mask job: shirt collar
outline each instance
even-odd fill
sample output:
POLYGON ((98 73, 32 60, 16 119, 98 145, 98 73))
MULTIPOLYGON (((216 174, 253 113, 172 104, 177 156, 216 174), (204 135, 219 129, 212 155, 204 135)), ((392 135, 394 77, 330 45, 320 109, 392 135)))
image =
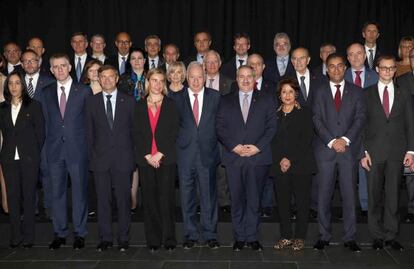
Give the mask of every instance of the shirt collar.
POLYGON ((66 93, 69 89, 70 91, 70 88, 72 84, 72 78, 69 76, 67 81, 63 84, 62 83, 58 81, 57 84, 58 82, 58 87, 59 91, 61 86, 65 87, 66 93))
MULTIPOLYGON (((190 96, 194 96, 192 95, 195 94, 190 88, 189 86, 188 88, 188 92, 190 96)), ((203 95, 204 91, 204 87, 197 93, 199 95, 197 96, 203 95)))
POLYGON ((102 91, 104 99, 106 100, 107 99, 106 96, 111 95, 111 100, 116 100, 117 94, 117 89, 116 89, 110 94, 109 94, 104 91, 102 91))
POLYGON ((26 80, 27 79, 33 78, 33 80, 37 80, 38 79, 40 74, 39 75, 39 71, 31 75, 27 74, 25 76, 26 80))

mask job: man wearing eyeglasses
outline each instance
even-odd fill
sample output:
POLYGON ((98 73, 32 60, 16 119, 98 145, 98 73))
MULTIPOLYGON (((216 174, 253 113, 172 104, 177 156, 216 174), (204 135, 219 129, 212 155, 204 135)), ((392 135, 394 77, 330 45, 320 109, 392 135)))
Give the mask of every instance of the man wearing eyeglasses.
POLYGON ((396 239, 398 233, 399 219, 398 209, 399 197, 399 191, 401 180, 402 166, 412 166, 414 159, 414 117, 411 93, 403 89, 392 81, 396 71, 396 62, 394 57, 383 55, 378 58, 376 70, 379 75, 379 82, 366 90, 367 114, 367 121, 365 127, 364 143, 365 155, 361 161, 361 165, 367 170, 368 188, 368 224, 369 230, 374 240, 372 247, 377 250, 382 249, 384 245, 396 250, 403 251, 403 247, 396 239))
POLYGON ((132 43, 130 35, 126 32, 119 32, 116 36, 115 41, 115 45, 117 48, 117 54, 109 58, 107 64, 111 65, 117 68, 119 75, 121 75, 126 72, 131 68, 129 60, 130 49, 132 45, 132 43))

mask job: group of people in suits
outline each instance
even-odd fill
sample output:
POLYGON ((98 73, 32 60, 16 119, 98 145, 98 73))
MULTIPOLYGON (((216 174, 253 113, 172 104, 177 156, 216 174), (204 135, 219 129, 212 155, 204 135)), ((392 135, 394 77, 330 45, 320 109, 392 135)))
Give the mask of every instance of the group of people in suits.
MULTIPOLYGON (((375 22, 369 22, 361 29, 365 44, 355 43, 348 46, 345 57, 337 53, 334 45, 327 43, 321 45, 322 65, 314 70, 309 69, 310 55, 306 48, 298 47, 291 52, 290 37, 285 33, 276 33, 273 44, 275 56, 265 61, 259 53, 249 54, 250 37, 243 33, 233 36, 235 56, 223 64, 219 53, 211 49, 211 35, 207 32, 196 33, 193 39, 197 54, 181 63, 178 46, 171 44, 165 45, 161 56, 161 40, 156 34, 146 37, 144 49, 134 48, 129 34, 121 31, 115 37, 116 55, 108 58, 104 53, 105 39, 102 35, 94 35, 89 44, 86 34, 75 32, 70 39, 74 57, 55 53, 47 62, 43 57, 45 50, 41 39, 32 37, 24 53, 14 42, 6 43, 3 64, 6 77, 4 84, 4 100, 0 109, 0 126, 4 140, 0 156, 8 207, 12 226, 10 247, 33 247, 38 180, 43 185, 44 205, 53 222, 54 238, 48 248, 55 250, 64 245, 69 234, 67 211, 67 186, 70 179, 72 201, 73 249, 82 249, 87 235, 88 197, 96 197, 99 234, 98 252, 113 247, 112 210, 115 202, 118 216, 118 249, 125 252, 129 247, 131 212, 136 213, 138 176, 142 189, 145 234, 148 248, 153 252, 162 247, 172 251, 177 245, 175 230, 175 181, 178 176, 184 232, 183 248, 190 249, 203 240, 212 250, 220 247, 217 229, 219 207, 231 214, 234 234, 233 251, 240 251, 247 246, 256 251, 264 250, 259 239, 260 218, 272 214, 275 199, 280 217, 281 235, 274 248, 300 250, 304 249, 309 216, 317 216, 320 236, 313 248, 321 250, 328 246, 332 237, 331 206, 335 183, 339 182, 343 208, 344 246, 352 251, 362 251, 356 241, 356 201, 358 196, 362 214, 367 214, 374 250, 388 246, 401 251, 403 247, 397 240, 399 217, 398 206, 400 186, 403 168, 414 170, 414 115, 412 95, 414 91, 414 39, 404 38, 401 43, 401 61, 379 52, 376 43, 380 30, 375 22), (405 67, 408 58, 410 71, 394 80, 400 66, 405 67), (296 228, 292 227, 291 218, 294 213, 297 218, 296 228), (21 205, 24 209, 23 229, 20 220, 21 205), (92 56, 87 53, 88 45, 92 48, 92 56), (96 195, 87 191, 95 188, 96 195)), ((409 193, 409 216, 414 214, 414 181, 412 176, 407 178, 409 193)))

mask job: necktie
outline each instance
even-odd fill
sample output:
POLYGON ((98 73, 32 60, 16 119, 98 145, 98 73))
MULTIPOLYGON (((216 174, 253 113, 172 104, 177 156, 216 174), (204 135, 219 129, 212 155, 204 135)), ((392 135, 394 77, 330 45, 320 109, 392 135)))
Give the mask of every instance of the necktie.
POLYGON ((80 81, 82 72, 81 59, 79 56, 78 59, 76 67, 76 73, 78 83, 80 81))
POLYGON ((256 81, 255 80, 254 86, 254 90, 259 90, 257 86, 258 86, 258 82, 256 81))
POLYGON ((59 106, 60 110, 60 112, 63 120, 64 116, 66 107, 66 101, 67 103, 66 99, 65 88, 66 87, 62 86, 60 88, 62 92, 60 98, 59 106))
POLYGON ((307 95, 306 86, 304 82, 305 80, 305 76, 301 76, 300 79, 301 80, 300 85, 301 90, 303 97, 306 102, 307 99, 307 95))
POLYGON ((383 98, 383 109, 385 114, 388 119, 389 117, 389 112, 390 114, 389 107, 389 95, 388 91, 387 86, 384 87, 383 98))
POLYGON ((198 98, 198 94, 193 94, 195 98, 194 102, 193 103, 193 113, 196 125, 198 126, 199 122, 199 107, 198 98))
POLYGON ((34 78, 29 78, 29 82, 27 90, 28 92, 28 96, 29 94, 30 98, 33 98, 34 96, 34 88, 32 83, 33 79, 34 78))
POLYGON ((106 95, 107 100, 106 101, 106 115, 108 123, 111 130, 113 127, 113 116, 112 105, 110 100, 112 96, 113 95, 106 95))
POLYGON ((151 69, 155 68, 155 60, 153 59, 150 61, 152 62, 151 65, 151 69))
POLYGON ((368 62, 370 69, 373 69, 374 61, 373 49, 369 49, 369 57, 368 62))
POLYGON ((355 76, 356 74, 354 84, 359 87, 362 88, 362 83, 361 76, 360 76, 362 72, 363 71, 355 71, 355 76))
POLYGON ((246 93, 245 92, 242 104, 242 113, 244 122, 246 123, 249 111, 249 104, 248 99, 249 95, 246 93))
POLYGON ((239 63, 239 67, 242 66, 243 66, 244 62, 244 60, 242 59, 240 59, 238 60, 240 64, 239 63))
POLYGON ((341 104, 341 94, 340 89, 341 85, 338 84, 334 86, 337 88, 334 99, 335 105, 337 112, 339 112, 341 104))
POLYGON ((282 66, 282 70, 279 70, 280 76, 283 76, 285 74, 286 68, 286 60, 285 58, 281 58, 282 66))
POLYGON ((213 86, 214 78, 210 78, 209 81, 209 85, 208 86, 209 88, 213 88, 213 86))
POLYGON ((124 72, 125 74, 126 61, 126 57, 121 57, 122 60, 120 68, 119 72, 120 70, 120 74, 121 76, 124 72))

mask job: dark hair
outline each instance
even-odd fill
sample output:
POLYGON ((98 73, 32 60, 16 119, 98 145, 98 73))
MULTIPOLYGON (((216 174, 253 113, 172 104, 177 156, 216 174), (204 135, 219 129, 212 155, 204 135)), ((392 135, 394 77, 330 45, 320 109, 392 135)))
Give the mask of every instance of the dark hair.
POLYGON ((102 65, 98 70, 98 74, 100 74, 105 71, 109 70, 113 70, 116 74, 118 76, 119 74, 117 68, 114 67, 114 66, 106 64, 107 65, 102 65))
POLYGON ((195 38, 198 34, 205 33, 208 37, 208 38, 211 42, 212 38, 210 32, 203 30, 199 31, 194 34, 194 40, 195 38))
MULTIPOLYGON (((145 50, 141 48, 135 47, 133 48, 131 48, 129 53, 129 57, 131 60, 131 57, 132 53, 136 52, 140 52, 143 56, 146 62, 145 61, 144 68, 144 72, 143 74, 145 75, 149 69, 149 64, 147 60, 147 54, 145 50)), ((131 68, 132 70, 132 67, 131 68)))
POLYGON ((277 97, 280 101, 281 97, 281 95, 282 87, 285 85, 289 85, 295 92, 295 98, 297 98, 301 90, 299 85, 297 79, 291 78, 285 78, 287 79, 282 79, 278 84, 276 93, 277 97))
POLYGON ((26 50, 22 52, 21 57, 22 60, 23 55, 27 53, 32 53, 37 57, 35 58, 39 58, 39 57, 35 51, 31 49, 26 49, 26 50))
POLYGON ((169 44, 164 45, 163 49, 163 53, 165 53, 165 49, 168 47, 172 47, 175 48, 175 49, 179 55, 179 52, 180 54, 179 49, 177 45, 173 43, 169 43, 169 44))
POLYGON ((76 32, 71 35, 71 40, 76 36, 83 36, 87 43, 88 41, 87 34, 83 32, 76 32))
POLYGON ((52 68, 52 62, 53 60, 62 58, 66 59, 69 64, 71 64, 71 61, 68 55, 63 53, 55 53, 57 54, 53 54, 49 59, 50 65, 52 68))
POLYGON ((233 37, 233 42, 234 44, 236 40, 241 38, 245 38, 249 41, 247 42, 250 43, 250 38, 248 34, 244 32, 242 33, 236 33, 233 37))
POLYGON ((394 56, 390 55, 383 54, 379 56, 376 62, 376 66, 379 67, 381 61, 386 60, 394 60, 392 61, 396 62, 396 58, 394 56))
POLYGON ((332 59, 337 58, 341 59, 344 64, 346 65, 346 61, 345 57, 341 54, 337 53, 333 53, 329 55, 326 60, 326 64, 328 65, 328 64, 332 59))
POLYGON ((380 29, 380 26, 378 22, 374 21, 368 21, 364 23, 362 30, 363 33, 369 25, 375 25, 379 33, 380 29))
POLYGON ((8 86, 9 81, 12 76, 18 76, 20 81, 21 81, 22 91, 21 100, 22 98, 22 103, 24 106, 28 106, 31 102, 32 100, 28 94, 27 89, 27 87, 23 74, 15 70, 16 71, 11 72, 7 77, 4 84, 4 95, 5 101, 7 104, 11 104, 12 96, 10 92, 9 85, 8 86))
POLYGON ((83 77, 82 75, 81 81, 82 83, 87 85, 91 83, 90 79, 88 77, 88 71, 92 66, 96 64, 102 67, 103 65, 101 61, 96 59, 93 59, 86 63, 86 64, 84 68, 83 77))

